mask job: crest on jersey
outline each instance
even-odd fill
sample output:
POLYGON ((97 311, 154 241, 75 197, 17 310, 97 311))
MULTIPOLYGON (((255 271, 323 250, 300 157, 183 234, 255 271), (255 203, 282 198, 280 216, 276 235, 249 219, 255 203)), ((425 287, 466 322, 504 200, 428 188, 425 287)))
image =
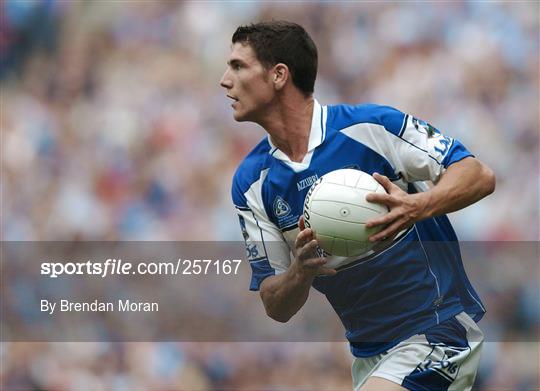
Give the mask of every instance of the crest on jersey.
POLYGON ((435 135, 440 135, 440 131, 425 121, 422 120, 414 117, 412 119, 412 123, 418 132, 424 133, 423 132, 427 133, 429 139, 430 138, 437 136, 435 135))
POLYGON ((291 211, 291 209, 287 202, 284 200, 279 196, 277 196, 274 201, 273 206, 274 213, 277 218, 279 219, 284 217, 288 215, 291 211))
POLYGON ((421 133, 427 135, 427 148, 429 155, 435 158, 440 165, 442 161, 446 155, 453 143, 453 139, 445 136, 437 129, 428 123, 422 120, 412 117, 412 123, 416 130, 421 133))

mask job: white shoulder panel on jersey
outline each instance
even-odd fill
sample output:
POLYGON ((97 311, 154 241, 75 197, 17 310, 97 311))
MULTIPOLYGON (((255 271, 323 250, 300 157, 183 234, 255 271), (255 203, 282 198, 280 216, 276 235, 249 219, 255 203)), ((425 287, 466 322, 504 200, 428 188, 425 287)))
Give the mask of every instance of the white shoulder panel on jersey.
POLYGON ((409 115, 407 115, 406 125, 401 136, 404 140, 410 143, 425 153, 434 161, 441 166, 444 159, 452 147, 454 141, 452 138, 445 136, 438 130, 426 122, 418 119, 409 115))
POLYGON ((262 171, 259 179, 251 185, 245 194, 248 208, 237 208, 243 235, 245 241, 247 256, 249 262, 256 262, 268 260, 270 266, 274 269, 276 274, 282 273, 287 270, 290 264, 290 250, 280 230, 271 222, 266 213, 263 202, 261 193, 262 187, 268 173, 268 169, 262 171))
POLYGON ((436 183, 445 170, 441 163, 454 140, 443 136, 439 133, 431 137, 421 125, 417 130, 414 117, 407 116, 407 123, 401 136, 397 136, 390 132, 382 125, 367 123, 356 124, 341 130, 343 134, 365 145, 385 158, 392 166, 397 174, 401 174, 406 182, 411 182, 431 180, 436 183))

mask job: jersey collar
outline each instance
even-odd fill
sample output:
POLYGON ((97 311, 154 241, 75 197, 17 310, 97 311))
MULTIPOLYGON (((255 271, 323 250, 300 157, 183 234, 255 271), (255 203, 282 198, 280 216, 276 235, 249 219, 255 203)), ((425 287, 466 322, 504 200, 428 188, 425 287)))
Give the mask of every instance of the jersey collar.
MULTIPOLYGON (((326 116, 327 112, 326 107, 320 105, 318 101, 314 98, 314 106, 311 126, 308 144, 308 150, 306 156, 304 157, 304 161, 308 158, 310 158, 314 149, 323 143, 326 135, 326 116)), ((277 159, 290 162, 292 163, 287 155, 280 150, 273 144, 269 134, 267 138, 271 148, 268 153, 277 159)))

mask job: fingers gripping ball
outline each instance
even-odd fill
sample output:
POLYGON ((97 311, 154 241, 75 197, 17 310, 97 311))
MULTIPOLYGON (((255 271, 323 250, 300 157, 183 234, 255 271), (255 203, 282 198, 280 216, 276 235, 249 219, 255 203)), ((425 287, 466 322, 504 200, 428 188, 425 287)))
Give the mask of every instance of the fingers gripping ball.
POLYGON ((326 174, 317 180, 309 190, 304 203, 304 216, 305 226, 313 230, 322 249, 333 255, 350 257, 360 255, 370 250, 375 245, 367 240, 369 236, 382 230, 383 226, 366 229, 365 223, 372 219, 388 213, 388 208, 384 205, 368 202, 365 198, 368 193, 385 193, 384 188, 370 175, 362 171, 351 169, 341 169, 326 174))

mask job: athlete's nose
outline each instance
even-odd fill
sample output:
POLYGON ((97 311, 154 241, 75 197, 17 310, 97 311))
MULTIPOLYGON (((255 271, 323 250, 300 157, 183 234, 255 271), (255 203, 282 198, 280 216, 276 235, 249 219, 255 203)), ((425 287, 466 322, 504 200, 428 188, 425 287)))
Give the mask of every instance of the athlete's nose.
POLYGON ((228 68, 224 73, 220 81, 220 85, 225 88, 229 90, 232 86, 232 82, 229 76, 228 68))

